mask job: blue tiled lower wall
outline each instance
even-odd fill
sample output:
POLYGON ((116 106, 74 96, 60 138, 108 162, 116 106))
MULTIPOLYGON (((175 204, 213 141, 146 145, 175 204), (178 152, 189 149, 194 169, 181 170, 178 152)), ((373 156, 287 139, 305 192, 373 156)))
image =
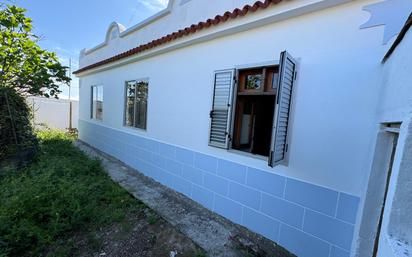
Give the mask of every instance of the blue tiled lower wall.
POLYGON ((357 211, 360 198, 343 193, 263 171, 211 156, 166 144, 85 121, 79 121, 80 139, 113 156, 136 169, 144 174, 173 189, 184 194, 207 208, 280 244, 290 251, 301 257, 349 257, 357 211))

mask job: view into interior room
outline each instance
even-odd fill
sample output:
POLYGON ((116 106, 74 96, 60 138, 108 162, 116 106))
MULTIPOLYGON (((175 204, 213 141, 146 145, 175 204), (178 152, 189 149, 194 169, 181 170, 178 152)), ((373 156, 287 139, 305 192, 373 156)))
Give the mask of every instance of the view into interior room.
POLYGON ((276 101, 276 94, 278 78, 278 66, 270 66, 266 67, 239 70, 238 77, 238 85, 236 94, 235 115, 233 129, 233 137, 232 148, 238 150, 262 156, 269 156, 273 125, 274 112, 276 101))

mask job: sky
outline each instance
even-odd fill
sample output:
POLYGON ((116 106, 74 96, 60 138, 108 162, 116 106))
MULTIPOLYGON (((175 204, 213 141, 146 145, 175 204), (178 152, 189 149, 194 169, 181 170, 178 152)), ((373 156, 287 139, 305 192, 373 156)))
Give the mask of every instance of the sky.
MULTIPOLYGON (((33 20, 34 29, 34 33, 42 38, 39 43, 42 48, 51 51, 56 52, 62 64, 68 66, 71 58, 72 68, 72 72, 78 68, 78 56, 81 49, 94 47, 104 41, 105 35, 109 25, 114 21, 121 23, 127 28, 165 8, 167 4, 168 0, 9 0, 7 3, 16 5, 27 9, 27 16, 33 20)), ((72 74, 71 90, 71 99, 78 99, 78 79, 72 74)), ((61 86, 62 93, 58 97, 68 99, 68 86, 61 86)))

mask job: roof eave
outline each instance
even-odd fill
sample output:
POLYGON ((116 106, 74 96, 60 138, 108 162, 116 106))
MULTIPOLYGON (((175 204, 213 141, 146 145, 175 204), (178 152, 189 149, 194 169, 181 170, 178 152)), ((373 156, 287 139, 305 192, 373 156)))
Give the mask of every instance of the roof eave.
POLYGON ((412 11, 410 15, 411 16, 409 16, 400 32, 394 42, 389 49, 385 55, 382 60, 382 63, 385 63, 390 57, 397 47, 401 42, 412 25, 412 11))

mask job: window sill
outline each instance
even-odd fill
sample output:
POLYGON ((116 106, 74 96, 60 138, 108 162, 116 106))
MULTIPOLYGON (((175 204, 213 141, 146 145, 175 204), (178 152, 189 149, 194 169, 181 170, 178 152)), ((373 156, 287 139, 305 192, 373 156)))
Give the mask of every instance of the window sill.
POLYGON ((100 124, 103 123, 103 119, 98 119, 90 118, 89 121, 100 124))
POLYGON ((147 133, 147 128, 145 129, 140 128, 131 126, 123 125, 123 128, 134 132, 136 131, 140 132, 144 132, 147 133))
POLYGON ((228 152, 236 154, 254 158, 254 159, 263 160, 267 162, 268 161, 268 157, 260 155, 250 153, 234 149, 229 149, 228 152))

